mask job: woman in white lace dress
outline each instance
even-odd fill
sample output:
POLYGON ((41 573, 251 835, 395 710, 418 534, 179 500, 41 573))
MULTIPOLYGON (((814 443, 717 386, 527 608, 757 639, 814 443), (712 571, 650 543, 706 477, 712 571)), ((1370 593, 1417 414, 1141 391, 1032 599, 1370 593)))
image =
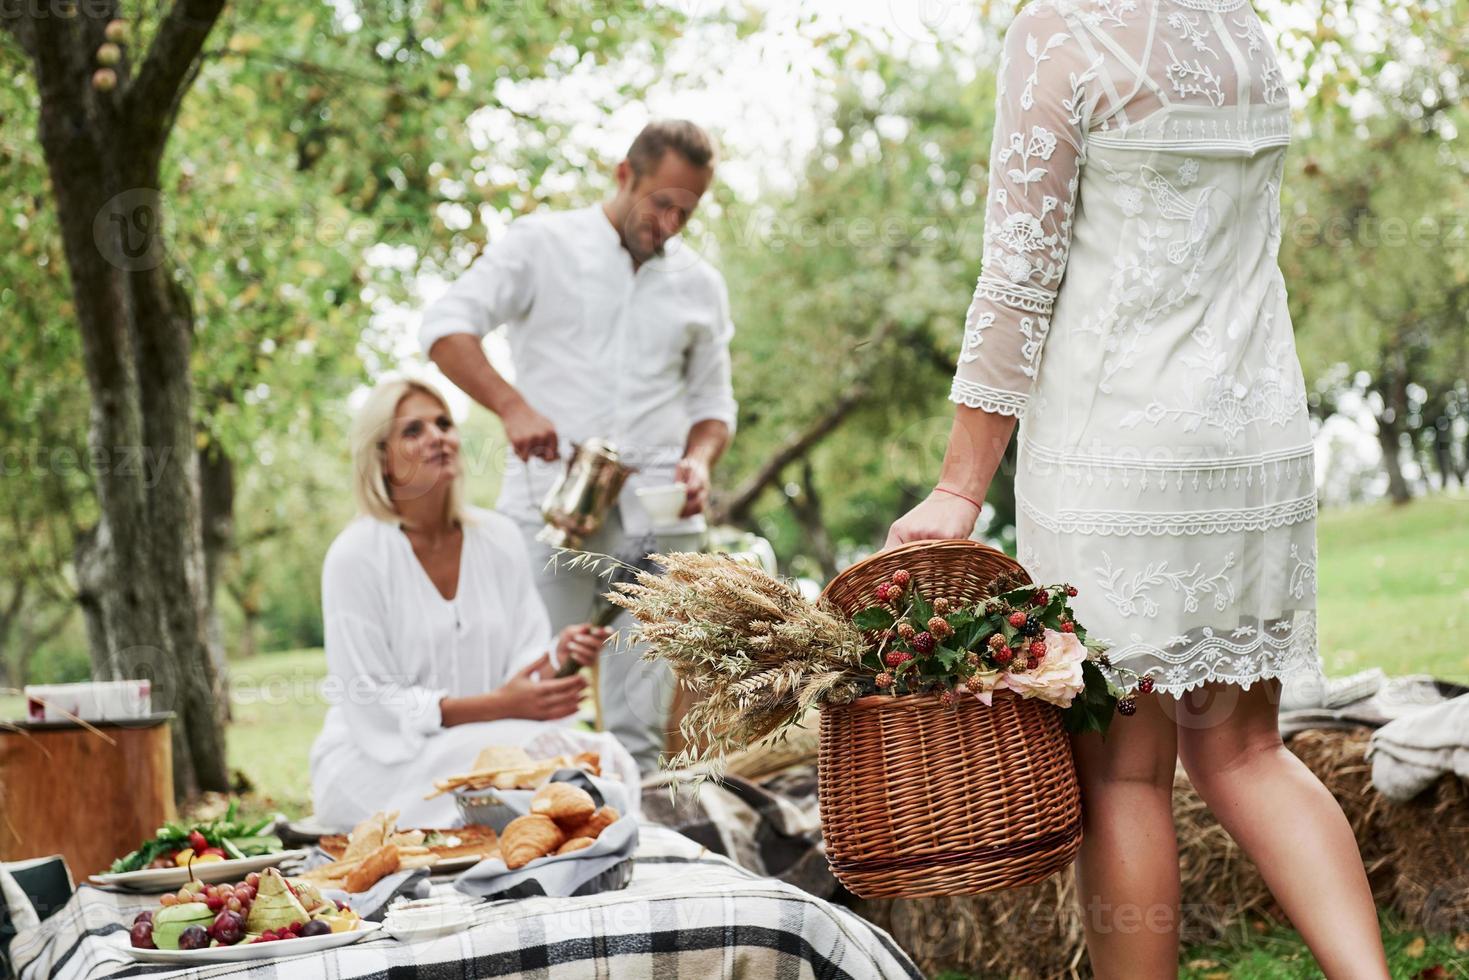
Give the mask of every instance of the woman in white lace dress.
POLYGON ((1104 742, 1092 735, 1075 742, 1086 802, 1085 840, 1079 865, 1092 961, 1100 976, 1172 976, 1177 969, 1178 868, 1169 794, 1176 757, 1221 821, 1251 856, 1329 976, 1386 977, 1375 912, 1353 835, 1331 795, 1281 743, 1275 726, 1280 678, 1297 669, 1316 671, 1314 470, 1305 391, 1277 258, 1280 241, 1279 192, 1291 127, 1285 82, 1257 14, 1245 0, 1037 0, 1022 11, 1007 32, 1000 70, 982 272, 969 313, 951 399, 959 404, 941 479, 933 495, 894 525, 888 542, 969 536, 996 466, 1019 419, 1018 536, 1020 560, 1037 581, 1075 583, 1077 614, 1094 637, 1111 642, 1113 661, 1151 677, 1157 691, 1104 742))

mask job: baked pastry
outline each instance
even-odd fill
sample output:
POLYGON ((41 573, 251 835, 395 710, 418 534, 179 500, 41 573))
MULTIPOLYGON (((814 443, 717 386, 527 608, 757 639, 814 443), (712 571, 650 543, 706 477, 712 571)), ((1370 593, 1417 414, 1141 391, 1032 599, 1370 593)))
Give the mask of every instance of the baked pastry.
POLYGON ((398 870, 400 861, 400 857, 397 845, 386 844, 365 858, 345 876, 343 886, 346 891, 356 893, 365 891, 384 877, 398 870))
POLYGON ((620 816, 619 812, 609 805, 605 805, 591 814, 584 820, 568 827, 567 834, 569 838, 585 837, 590 838, 597 838, 603 830, 617 820, 620 816))
POLYGON ((517 869, 540 857, 555 852, 567 839, 554 820, 543 814, 528 814, 512 820, 500 835, 500 845, 501 855, 508 869, 517 869))
POLYGON ((584 837, 577 837, 569 839, 557 849, 555 853, 559 855, 571 853, 592 846, 595 842, 592 838, 584 837))
POLYGON ((563 826, 577 825, 591 817, 596 809, 596 805, 592 798, 584 789, 567 782, 548 782, 533 794, 529 812, 544 814, 563 826))

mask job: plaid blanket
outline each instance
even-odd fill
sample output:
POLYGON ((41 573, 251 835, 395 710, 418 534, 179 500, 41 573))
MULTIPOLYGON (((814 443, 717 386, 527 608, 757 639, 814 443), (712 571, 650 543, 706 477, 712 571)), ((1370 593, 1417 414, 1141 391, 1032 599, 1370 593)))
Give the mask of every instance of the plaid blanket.
MULTIPOLYGON (((756 875, 666 827, 644 824, 632 881, 626 889, 582 898, 534 898, 489 902, 477 906, 475 925, 465 932, 406 946, 382 934, 333 951, 262 963, 221 964, 184 970, 135 963, 127 956, 128 926, 137 911, 156 906, 156 897, 121 894, 85 885, 50 919, 16 937, 10 951, 21 980, 75 980, 140 976, 188 978, 247 977, 275 980, 352 980, 356 978, 525 978, 529 980, 570 980, 590 977, 795 978, 922 978, 914 965, 888 935, 855 915, 786 883, 756 875)), ((447 881, 433 885, 435 892, 453 887, 447 881)))
POLYGON ((644 783, 642 806, 644 817, 671 828, 753 872, 791 884, 817 897, 829 899, 846 894, 828 867, 822 842, 817 787, 817 772, 814 763, 793 765, 753 781, 733 774, 696 783, 688 772, 665 772, 644 783))

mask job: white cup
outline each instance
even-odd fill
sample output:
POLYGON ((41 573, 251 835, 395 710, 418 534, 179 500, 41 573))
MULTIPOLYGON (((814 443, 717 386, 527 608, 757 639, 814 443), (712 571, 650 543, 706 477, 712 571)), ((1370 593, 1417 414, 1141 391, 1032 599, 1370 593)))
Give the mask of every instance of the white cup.
POLYGON ((656 526, 672 524, 678 520, 687 501, 687 489, 684 483, 675 483, 667 485, 637 488, 636 494, 640 503, 656 526))

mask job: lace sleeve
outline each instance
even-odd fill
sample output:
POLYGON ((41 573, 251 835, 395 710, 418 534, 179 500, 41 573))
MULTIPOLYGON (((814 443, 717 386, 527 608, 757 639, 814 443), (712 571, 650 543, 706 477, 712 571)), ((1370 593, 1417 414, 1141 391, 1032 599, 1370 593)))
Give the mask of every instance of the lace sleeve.
POLYGON ((1035 3, 1021 11, 1006 33, 997 82, 996 119, 991 153, 982 270, 966 319, 964 339, 950 396, 957 403, 1005 415, 1023 416, 1049 327, 1052 305, 1065 270, 1087 124, 1096 101, 1098 63, 1091 63, 1062 15, 1049 3, 1035 3))

